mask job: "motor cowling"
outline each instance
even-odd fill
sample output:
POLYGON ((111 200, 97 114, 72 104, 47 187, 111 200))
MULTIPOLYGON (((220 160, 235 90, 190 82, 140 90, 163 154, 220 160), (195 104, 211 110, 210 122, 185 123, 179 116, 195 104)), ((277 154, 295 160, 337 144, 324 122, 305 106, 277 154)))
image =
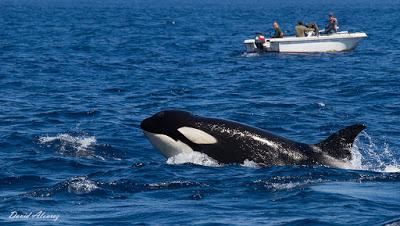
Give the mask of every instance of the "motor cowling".
POLYGON ((262 33, 256 33, 255 42, 255 44, 258 50, 259 48, 259 50, 263 49, 263 45, 266 41, 265 35, 262 33))
POLYGON ((257 33, 256 37, 255 38, 256 42, 264 43, 266 39, 264 34, 260 33, 257 33))

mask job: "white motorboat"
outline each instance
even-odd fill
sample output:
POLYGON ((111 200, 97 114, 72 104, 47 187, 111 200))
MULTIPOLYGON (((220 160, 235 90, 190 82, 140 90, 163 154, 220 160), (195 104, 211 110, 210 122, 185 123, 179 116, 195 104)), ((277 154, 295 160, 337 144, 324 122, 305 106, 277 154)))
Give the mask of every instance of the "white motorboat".
POLYGON ((261 52, 259 51, 272 52, 301 53, 316 52, 330 52, 345 51, 354 49, 361 40, 367 37, 366 33, 360 32, 355 33, 351 33, 345 31, 327 35, 314 36, 302 37, 295 37, 293 36, 281 38, 271 38, 260 41, 255 39, 248 39, 244 41, 244 44, 248 53, 261 52))

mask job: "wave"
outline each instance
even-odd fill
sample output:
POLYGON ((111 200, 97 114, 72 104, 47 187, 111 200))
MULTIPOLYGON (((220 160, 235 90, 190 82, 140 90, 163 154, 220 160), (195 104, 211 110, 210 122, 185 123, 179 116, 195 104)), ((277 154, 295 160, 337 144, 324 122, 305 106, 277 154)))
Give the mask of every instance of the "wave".
POLYGON ((94 158, 102 160, 105 160, 105 157, 110 157, 115 160, 121 160, 121 159, 111 146, 106 144, 97 144, 97 140, 95 136, 79 135, 64 133, 53 136, 41 136, 38 140, 39 144, 44 146, 48 148, 54 149, 60 154, 66 156, 85 157, 94 158))
POLYGON ((134 193, 157 190, 172 189, 178 189, 192 187, 200 187, 209 186, 206 184, 197 182, 181 180, 156 182, 150 183, 141 183, 128 179, 121 179, 116 181, 108 182, 97 181, 89 178, 86 176, 77 176, 49 187, 40 188, 31 192, 23 193, 19 196, 26 197, 42 198, 45 197, 53 197, 59 195, 66 195, 70 194, 75 195, 89 195, 103 197, 114 197, 116 192, 129 193, 134 193))
POLYGON ((43 184, 41 183, 46 183, 50 182, 50 180, 44 177, 32 175, 21 175, 19 176, 14 176, 4 177, 0 178, 0 189, 12 187, 17 187, 15 188, 21 187, 25 188, 29 186, 33 186, 43 184))
POLYGON ((242 166, 252 168, 258 168, 260 167, 256 162, 248 160, 247 158, 241 165, 242 166))
POLYGON ((310 185, 324 182, 324 180, 320 179, 313 180, 307 179, 306 180, 298 181, 283 181, 281 182, 272 180, 272 181, 266 180, 268 181, 261 180, 257 180, 251 183, 257 187, 261 187, 268 190, 274 191, 278 191, 291 190, 296 189, 303 188, 310 185))
POLYGON ((69 193, 82 194, 86 194, 91 192, 99 188, 97 185, 97 183, 85 177, 76 177, 66 183, 68 184, 67 189, 69 193))
POLYGON ((198 165, 206 166, 210 166, 217 167, 222 165, 215 160, 205 154, 197 152, 191 152, 189 153, 181 153, 175 156, 168 158, 167 161, 168 164, 179 164, 190 163, 198 165))
POLYGON ((49 119, 54 119, 66 117, 67 118, 82 118, 92 116, 96 116, 100 114, 100 112, 96 109, 89 109, 85 111, 74 111, 58 110, 43 112, 37 113, 36 116, 43 117, 45 117, 49 119))
POLYGON ((32 197, 37 197, 41 198, 48 197, 53 197, 53 196, 65 193, 68 194, 75 194, 79 195, 92 193, 93 192, 97 190, 99 190, 98 183, 98 182, 91 180, 86 177, 82 176, 77 176, 79 177, 74 177, 68 180, 54 185, 54 186, 37 189, 31 192, 22 194, 22 196, 27 197, 25 196, 32 197))
POLYGON ((219 188, 237 186, 254 191, 266 192, 298 192, 316 186, 335 183, 350 182, 357 184, 371 182, 379 182, 398 183, 400 180, 400 173, 381 173, 368 171, 348 170, 318 166, 279 166, 250 169, 250 174, 247 173, 243 174, 243 170, 239 165, 216 169, 224 175, 219 175, 213 168, 201 168, 202 171, 208 172, 203 177, 197 178, 198 182, 191 179, 193 174, 187 175, 173 176, 169 179, 164 179, 170 174, 165 174, 159 177, 149 176, 148 171, 144 174, 137 171, 133 179, 126 179, 124 178, 113 180, 118 175, 127 175, 132 173, 131 169, 119 170, 121 169, 104 172, 93 173, 85 176, 74 176, 60 182, 53 184, 52 180, 36 176, 8 177, 0 178, 0 185, 5 185, 5 188, 21 188, 21 190, 17 190, 17 194, 11 193, 4 195, 6 199, 15 199, 28 197, 35 198, 50 198, 58 196, 94 196, 100 198, 121 198, 125 197, 127 193, 137 193, 158 190, 165 190, 188 189, 186 193, 196 193, 188 198, 198 199, 202 198, 204 193, 211 194, 219 193, 219 188), (105 174, 111 181, 104 181, 105 174), (6 185, 9 183, 15 183, 12 185, 6 185))
POLYGON ((241 57, 257 57, 261 55, 260 53, 249 53, 245 52, 241 54, 241 57))
POLYGON ((42 144, 52 143, 50 142, 58 141, 62 142, 61 150, 66 150, 67 145, 70 145, 75 149, 79 151, 86 151, 90 148, 89 147, 95 144, 96 144, 96 138, 93 136, 86 137, 84 136, 74 136, 67 134, 60 134, 56 136, 43 136, 39 138, 39 142, 42 144))
POLYGON ((340 184, 347 183, 359 184, 373 182, 379 182, 398 183, 400 180, 400 173, 382 173, 367 171, 349 170, 324 167, 291 167, 287 166, 285 167, 275 167, 267 169, 267 172, 263 171, 266 175, 251 182, 246 183, 246 185, 256 190, 265 190, 275 192, 297 190, 303 190, 307 188, 323 185, 340 184))
POLYGON ((200 186, 204 186, 206 184, 197 183, 199 182, 183 181, 172 181, 168 182, 161 182, 146 184, 143 186, 151 190, 156 190, 165 188, 172 189, 188 187, 200 186))

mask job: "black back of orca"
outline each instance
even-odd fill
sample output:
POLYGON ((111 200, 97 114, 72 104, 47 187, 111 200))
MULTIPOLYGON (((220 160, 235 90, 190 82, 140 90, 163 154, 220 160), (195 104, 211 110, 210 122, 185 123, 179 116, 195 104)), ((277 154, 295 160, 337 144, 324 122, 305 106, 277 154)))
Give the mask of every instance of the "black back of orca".
POLYGON ((246 160, 253 161, 261 165, 309 165, 313 164, 334 165, 331 160, 351 160, 351 148, 355 138, 366 126, 357 124, 345 128, 332 135, 325 140, 318 144, 310 145, 293 141, 273 134, 267 131, 236 122, 227 120, 203 117, 182 111, 162 111, 149 118, 145 119, 141 124, 141 128, 145 131, 150 133, 166 135, 176 141, 182 142, 188 146, 194 151, 203 153, 216 160, 222 163, 242 163, 246 160))

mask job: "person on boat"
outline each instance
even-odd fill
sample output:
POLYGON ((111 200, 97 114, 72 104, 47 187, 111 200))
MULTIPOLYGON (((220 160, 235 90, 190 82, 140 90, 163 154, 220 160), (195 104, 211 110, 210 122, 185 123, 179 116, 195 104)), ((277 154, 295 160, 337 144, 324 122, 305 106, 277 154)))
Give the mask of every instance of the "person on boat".
POLYGON ((271 37, 274 38, 283 38, 284 35, 282 31, 279 26, 279 25, 276 21, 273 23, 273 27, 275 32, 273 36, 271 37))
POLYGON ((311 22, 313 23, 310 23, 308 27, 312 29, 313 29, 313 34, 311 35, 316 36, 318 37, 320 33, 319 30, 318 26, 315 22, 311 22))
POLYGON ((297 37, 304 37, 306 36, 306 32, 313 32, 314 30, 313 28, 309 28, 304 25, 303 22, 299 21, 297 25, 295 26, 296 36, 297 37))
POLYGON ((329 17, 328 24, 325 29, 325 33, 328 34, 332 33, 336 33, 338 28, 338 22, 337 20, 332 13, 329 13, 329 17))

